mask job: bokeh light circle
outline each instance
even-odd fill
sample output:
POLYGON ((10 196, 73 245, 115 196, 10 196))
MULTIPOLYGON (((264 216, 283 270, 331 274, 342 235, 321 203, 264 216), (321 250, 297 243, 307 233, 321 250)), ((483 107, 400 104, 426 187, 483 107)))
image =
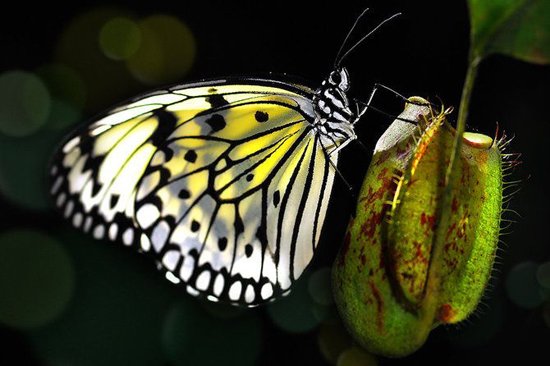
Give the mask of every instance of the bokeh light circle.
POLYGON ((49 91, 51 96, 51 103, 49 117, 46 123, 45 128, 52 130, 64 130, 82 120, 82 110, 86 101, 86 89, 83 81, 79 74, 71 68, 65 65, 57 63, 50 63, 42 66, 36 70, 36 74, 43 80, 49 91))
POLYGON ((62 64, 75 71, 83 83, 86 93, 86 102, 84 110, 96 112, 126 98, 136 92, 140 86, 130 74, 124 62, 117 61, 106 57, 100 45, 99 38, 101 30, 110 20, 122 17, 131 18, 127 11, 110 7, 99 7, 86 12, 82 13, 72 19, 61 33, 57 42, 54 56, 55 63, 62 64))
POLYGON ((518 264, 510 270, 506 279, 506 289, 509 299, 518 306, 525 309, 532 309, 541 305, 544 299, 541 289, 537 280, 537 275, 538 265, 533 262, 524 262, 518 264))
POLYGON ((342 352, 338 358, 336 365, 339 366, 374 366, 378 365, 376 357, 360 348, 355 346, 353 346, 342 352))
POLYGON ((211 316, 205 309, 192 299, 186 299, 174 304, 167 314, 164 323, 162 335, 162 343, 165 354, 170 364, 175 366, 180 365, 243 365, 254 365, 261 349, 261 326, 260 321, 255 312, 250 310, 241 316, 225 319, 211 316))
POLYGON ((51 102, 51 112, 47 124, 48 129, 60 130, 65 131, 68 127, 76 124, 82 121, 83 117, 81 111, 72 104, 62 99, 58 99, 54 98, 51 102))
POLYGON ((77 71, 66 65, 58 63, 49 63, 37 68, 36 73, 44 82, 53 98, 55 99, 62 100, 80 110, 84 107, 86 100, 87 93, 83 79, 77 71))
POLYGON ((335 365, 338 359, 338 358, 342 352, 352 346, 353 341, 341 322, 339 321, 327 321, 320 325, 318 336, 318 345, 322 354, 329 363, 335 365))
POLYGON ((173 287, 155 269, 149 258, 129 251, 122 246, 114 246, 99 242, 91 236, 75 230, 67 224, 60 230, 56 229, 55 238, 61 241, 75 264, 76 288, 69 307, 58 320, 42 329, 29 333, 33 347, 46 365, 58 365, 58 361, 62 360, 72 365, 90 365, 113 366, 127 365, 138 366, 165 365, 166 361, 162 348, 161 339, 163 320, 176 294, 173 287))
POLYGON ((34 210, 43 210, 50 207, 51 202, 48 190, 47 174, 48 164, 55 148, 59 143, 61 136, 59 132, 44 130, 27 137, 21 137, 17 138, 0 135, 0 194, 12 202, 27 209, 34 210))
POLYGON ((0 132, 6 135, 19 137, 30 135, 39 129, 46 121, 48 117, 50 109, 50 94, 41 79, 32 73, 19 70, 14 70, 0 74, 0 132))
POLYGON ((58 132, 44 130, 30 136, 17 138, 0 135, 0 194, 14 203, 27 209, 36 210, 47 209, 51 203, 48 190, 47 176, 48 163, 56 146, 58 145, 62 135, 58 132))
POLYGON ((329 267, 325 267, 318 270, 313 273, 310 277, 308 283, 308 290, 313 300, 317 303, 321 305, 330 305, 333 303, 333 299, 331 287, 331 270, 329 267))
POLYGON ((104 54, 109 58, 116 60, 124 60, 129 58, 136 53, 140 46, 141 42, 141 34, 139 26, 132 20, 126 17, 114 17, 105 23, 100 30, 99 37, 99 44, 104 54))
POLYGON ((279 299, 273 303, 268 305, 267 311, 274 324, 278 327, 288 332, 295 333, 300 333, 307 332, 315 328, 322 320, 318 313, 317 305, 312 299, 307 288, 309 276, 303 275, 300 280, 296 281, 292 287, 289 295, 279 299))
POLYGON ((0 295, 0 322, 16 328, 23 329, 35 328, 51 322, 59 316, 67 306, 71 298, 74 287, 74 270, 72 261, 61 244, 52 238, 42 233, 35 231, 13 230, 0 234, 0 295))
POLYGON ((131 73, 137 80, 150 85, 169 83, 174 83, 189 71, 195 58, 196 48, 194 36, 188 26, 180 20, 172 16, 159 14, 148 17, 138 22, 141 36, 140 48, 127 60, 127 66, 131 73))

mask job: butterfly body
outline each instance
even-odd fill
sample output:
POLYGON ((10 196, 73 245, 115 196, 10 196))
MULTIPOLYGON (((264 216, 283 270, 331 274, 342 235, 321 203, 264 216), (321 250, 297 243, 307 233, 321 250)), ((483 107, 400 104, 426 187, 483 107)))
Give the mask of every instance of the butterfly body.
POLYGON ((51 192, 59 209, 72 224, 99 239, 109 239, 151 254, 172 281, 183 283, 189 293, 202 295, 210 300, 253 306, 273 299, 287 292, 311 261, 320 237, 334 180, 334 169, 340 149, 355 138, 353 124, 361 117, 346 95, 349 85, 347 70, 342 68, 332 72, 317 90, 291 83, 267 79, 244 78, 209 81, 163 89, 122 104, 74 132, 61 147, 54 159, 51 170, 52 183, 51 192))

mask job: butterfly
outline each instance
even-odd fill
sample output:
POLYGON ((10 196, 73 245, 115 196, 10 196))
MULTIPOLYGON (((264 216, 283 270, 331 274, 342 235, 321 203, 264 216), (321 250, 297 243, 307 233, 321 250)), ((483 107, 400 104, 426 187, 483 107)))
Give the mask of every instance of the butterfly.
POLYGON ((349 72, 338 64, 317 89, 282 80, 255 78, 225 78, 163 88, 126 102, 108 111, 70 134, 55 154, 51 168, 51 192, 56 206, 73 225, 96 238, 117 241, 151 254, 169 279, 183 284, 188 293, 227 303, 252 306, 272 300, 288 292, 313 258, 323 228, 335 175, 335 170, 340 150, 355 138, 354 125, 367 110, 346 96, 350 86, 349 72))

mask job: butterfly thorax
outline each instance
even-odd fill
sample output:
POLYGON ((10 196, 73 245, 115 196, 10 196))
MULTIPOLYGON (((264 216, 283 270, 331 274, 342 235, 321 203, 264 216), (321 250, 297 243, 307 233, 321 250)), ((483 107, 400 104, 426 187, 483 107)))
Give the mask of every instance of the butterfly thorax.
POLYGON ((315 92, 313 99, 314 109, 316 117, 314 122, 321 134, 330 140, 332 145, 340 146, 348 141, 356 138, 353 128, 353 124, 357 121, 357 113, 353 112, 351 106, 350 102, 346 95, 349 88, 349 76, 345 67, 332 71, 315 92))

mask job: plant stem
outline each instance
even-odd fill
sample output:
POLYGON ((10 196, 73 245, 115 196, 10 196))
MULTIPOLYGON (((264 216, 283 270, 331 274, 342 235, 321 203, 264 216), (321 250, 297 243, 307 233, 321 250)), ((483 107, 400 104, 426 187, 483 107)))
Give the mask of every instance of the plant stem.
POLYGON ((420 322, 422 329, 418 335, 429 332, 433 327, 437 319, 437 313, 440 305, 441 295, 440 297, 442 274, 443 258, 445 242, 445 236, 448 229, 451 212, 452 195, 458 176, 454 170, 456 170, 457 162, 460 157, 460 151, 462 147, 462 137, 465 130, 466 123, 472 91, 478 68, 480 58, 475 56, 471 56, 462 92, 458 115, 455 138, 453 144, 449 161, 445 174, 445 184, 437 210, 438 221, 430 259, 430 265, 425 288, 425 295, 421 309, 420 318, 420 322))
POLYGON ((449 186, 454 183, 450 181, 452 169, 456 164, 462 144, 462 137, 465 130, 466 122, 469 110, 469 106, 474 83, 477 73, 479 63, 481 58, 477 56, 471 56, 463 88, 459 107, 457 124, 456 129, 456 134, 449 164, 447 168, 446 177, 446 188, 447 186, 445 197, 450 191, 449 186))

